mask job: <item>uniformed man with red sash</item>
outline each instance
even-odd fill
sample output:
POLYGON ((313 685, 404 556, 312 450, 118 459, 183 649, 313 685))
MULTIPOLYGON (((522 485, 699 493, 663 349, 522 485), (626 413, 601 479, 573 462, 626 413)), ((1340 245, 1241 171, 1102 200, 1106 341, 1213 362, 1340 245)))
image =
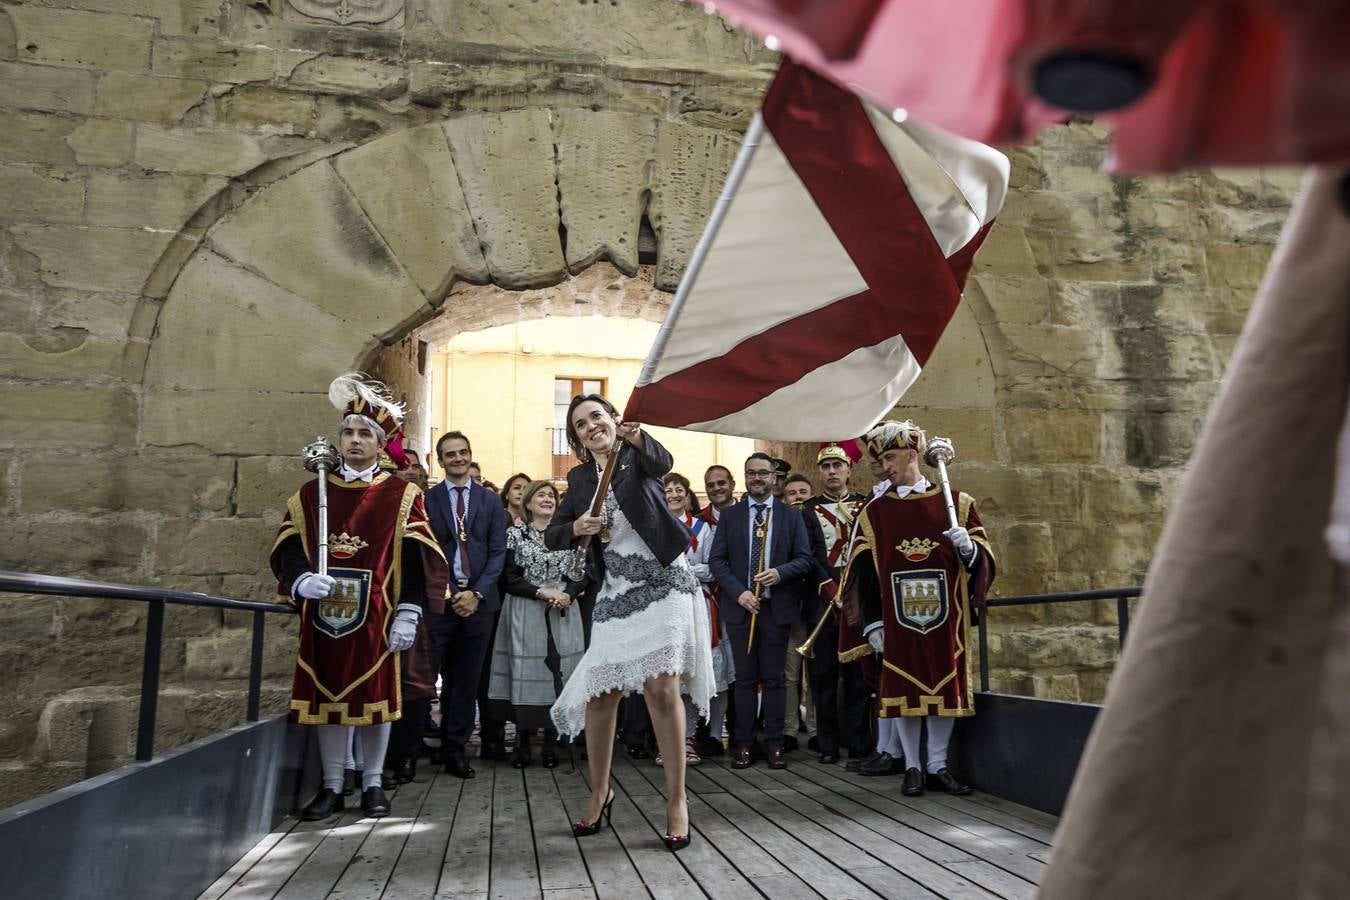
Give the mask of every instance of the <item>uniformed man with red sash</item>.
POLYGON ((301 606, 300 642, 289 715, 294 723, 317 725, 324 784, 302 815, 305 820, 323 819, 343 809, 342 784, 348 728, 355 725, 365 754, 361 807, 372 818, 387 815, 390 809, 380 781, 392 723, 400 718, 403 699, 400 654, 414 647, 423 610, 443 611, 449 575, 446 561, 428 523, 420 487, 381 470, 379 458, 390 437, 398 431, 402 410, 380 387, 347 374, 333 381, 328 395, 343 413, 339 436, 340 468, 327 476, 329 565, 326 576, 318 573, 318 482, 312 479, 291 497, 269 560, 282 597, 301 606))
POLYGON ((875 652, 882 658, 877 700, 881 718, 897 718, 906 769, 901 793, 912 796, 924 792, 920 745, 923 723, 927 722, 926 771, 948 794, 968 794, 971 788, 957 781, 947 767, 947 751, 955 718, 974 715, 970 657, 971 607, 982 607, 995 574, 995 560, 972 496, 953 491, 959 525, 952 527, 942 491, 921 475, 918 464, 925 448, 925 435, 912 421, 883 423, 865 436, 867 451, 883 465, 892 486, 863 509, 843 579, 844 625, 855 638, 861 630, 864 642, 841 651, 842 661, 875 652))
MULTIPOLYGON (((837 597, 845 552, 855 521, 867 498, 849 488, 852 461, 844 447, 832 443, 819 450, 817 464, 825 490, 804 502, 802 509, 815 562, 815 590, 806 592, 802 615, 809 629, 814 627, 837 597)), ((869 752, 870 691, 857 664, 841 665, 836 651, 839 631, 838 617, 831 612, 815 643, 816 651, 808 663, 810 690, 815 702, 819 762, 830 764, 838 762, 842 740, 853 759, 863 759, 869 752)))

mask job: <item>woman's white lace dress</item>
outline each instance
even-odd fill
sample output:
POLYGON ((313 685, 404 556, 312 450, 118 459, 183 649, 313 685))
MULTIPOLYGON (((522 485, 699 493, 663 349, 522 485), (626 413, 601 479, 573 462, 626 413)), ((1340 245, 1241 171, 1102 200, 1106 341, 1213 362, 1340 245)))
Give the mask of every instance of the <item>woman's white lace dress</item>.
POLYGON ((620 509, 611 489, 604 504, 611 539, 603 548, 605 576, 594 606, 591 643, 551 710, 553 722, 561 734, 578 735, 584 727, 585 708, 590 699, 617 690, 629 694, 640 690, 647 679, 662 674, 678 674, 699 714, 707 715, 710 697, 716 692, 711 664, 709 627, 702 592, 683 554, 670 565, 663 567, 620 509))

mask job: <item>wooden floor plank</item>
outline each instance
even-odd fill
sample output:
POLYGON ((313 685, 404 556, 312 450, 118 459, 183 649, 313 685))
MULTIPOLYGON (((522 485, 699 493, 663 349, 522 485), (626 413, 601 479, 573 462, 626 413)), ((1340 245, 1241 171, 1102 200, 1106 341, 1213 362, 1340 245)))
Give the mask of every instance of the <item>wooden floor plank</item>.
POLYGON ((704 799, 775 858, 787 869, 799 877, 814 890, 830 898, 872 898, 880 896, 863 886, 829 861, 739 797, 729 793, 707 795, 704 799))
POLYGON ((954 797, 938 794, 930 794, 929 800, 983 820, 1012 833, 1019 834, 1048 846, 1053 842, 1055 829, 983 803, 973 802, 974 794, 970 797, 954 797))
POLYGON ((523 900, 540 897, 539 871, 524 782, 523 772, 500 763, 496 764, 492 817, 491 860, 489 895, 492 900, 523 900))
POLYGON ((476 778, 461 780, 461 791, 436 895, 437 900, 476 895, 485 900, 489 887, 491 858, 494 767, 489 764, 477 766, 476 778))
POLYGON ((584 814, 590 793, 585 765, 519 769, 479 759, 475 780, 428 774, 392 794, 393 816, 369 821, 354 809, 328 822, 294 824, 270 834, 226 871, 198 900, 452 900, 517 900, 630 900, 640 897, 727 900, 746 898, 898 898, 902 900, 1020 900, 1034 897, 1058 822, 1052 817, 984 794, 960 799, 935 793, 912 799, 899 795, 899 778, 862 778, 793 753, 787 770, 731 769, 727 758, 712 758, 686 773, 693 843, 675 855, 660 842, 666 826, 665 770, 644 760, 631 760, 616 746, 611 783, 616 792, 613 819, 597 835, 574 839, 569 825, 584 814))
POLYGON ((593 895, 590 878, 576 840, 571 834, 571 823, 562 804, 558 786, 550 770, 539 768, 525 769, 525 783, 528 807, 538 864, 540 889, 547 895, 551 892, 585 889, 593 895))
MULTIPOLYGON (((986 808, 970 802, 967 797, 957 798, 938 792, 929 792, 919 797, 907 797, 899 793, 898 789, 888 794, 889 798, 903 806, 948 825, 957 827, 990 843, 1025 857, 1031 853, 1045 850, 1049 845, 1050 834, 1043 840, 1004 828, 981 815, 986 808)), ((814 765, 806 768, 827 774, 843 782, 866 787, 862 782, 875 780, 851 773, 839 772, 836 768, 814 765)))
POLYGON ((197 900, 221 900, 225 893, 231 888, 280 841, 284 838, 297 823, 293 818, 283 821, 277 830, 266 836, 250 849, 210 886, 198 896, 197 900))
MULTIPOLYGON (((807 778, 930 837, 951 845, 969 854, 1034 883, 1040 878, 1045 865, 1030 857, 1026 849, 1010 848, 948 821, 940 813, 948 808, 933 806, 940 814, 932 815, 915 802, 904 803, 877 787, 850 781, 820 767, 798 766, 797 771, 807 778)), ((1028 841, 1033 850, 1044 846, 1028 841)), ((894 792, 898 796, 898 784, 894 792)))
MULTIPOLYGON (((766 775, 773 786, 766 793, 785 804, 790 804, 796 811, 827 828, 871 857, 873 861, 867 866, 859 866, 859 870, 882 865, 902 873, 906 878, 943 897, 964 900, 988 900, 996 895, 917 852, 905 843, 900 829, 882 826, 883 831, 872 830, 868 824, 831 808, 799 790, 802 778, 785 772, 767 771, 766 775)), ((874 876, 879 882, 888 882, 887 896, 898 896, 911 889, 903 883, 891 881, 887 875, 874 876)), ((904 829, 911 838, 915 833, 904 829)), ((883 818, 872 813, 878 822, 883 818)))
POLYGON ((441 774, 426 774, 421 776, 430 782, 421 810, 404 846, 396 867, 385 889, 384 896, 398 900, 434 900, 442 871, 464 780, 441 774))
POLYGON ((303 865, 331 832, 342 823, 344 816, 316 822, 300 822, 227 892, 221 900, 263 900, 274 897, 303 865))
POLYGON ((402 785, 391 798, 391 810, 389 816, 375 820, 366 837, 328 896, 336 900, 380 900, 399 860, 414 824, 422 812, 423 802, 430 786, 429 780, 402 785))

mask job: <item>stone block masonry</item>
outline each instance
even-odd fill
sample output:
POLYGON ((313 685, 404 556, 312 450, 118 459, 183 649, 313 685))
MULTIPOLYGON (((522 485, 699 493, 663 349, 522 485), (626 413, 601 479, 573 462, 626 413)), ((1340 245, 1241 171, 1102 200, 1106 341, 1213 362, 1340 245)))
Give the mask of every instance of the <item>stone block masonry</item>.
MULTIPOLYGON (((300 481, 297 447, 330 424, 321 390, 336 371, 376 364, 384 348, 540 315, 600 313, 661 319, 774 66, 773 53, 699 9, 660 0, 602 4, 427 1, 377 23, 342 25, 299 15, 287 0, 41 0, 0 6, 0 389, 12 426, 0 430, 4 566, 269 599, 265 560, 281 501, 300 481)), ((1105 130, 1078 122, 1013 151, 1014 185, 1003 217, 978 260, 961 312, 902 411, 953 437, 962 456, 953 476, 979 499, 1001 548, 1001 591, 1014 593, 1139 582, 1165 510, 1297 184, 1289 172, 1198 172, 1172 178, 1120 179, 1101 174, 1105 130)), ((138 680, 143 609, 0 598, 0 666, 21 674, 0 702, 0 781, 14 800, 124 760, 125 708, 138 680)), ((1066 697, 1099 698, 1111 665, 1111 609, 1026 611, 993 623, 997 684, 1066 697)), ((163 746, 235 723, 242 714, 241 621, 170 614, 163 746)), ((294 631, 269 627, 269 674, 283 673, 294 631)), ((416 402, 421 385, 399 385, 416 402)))

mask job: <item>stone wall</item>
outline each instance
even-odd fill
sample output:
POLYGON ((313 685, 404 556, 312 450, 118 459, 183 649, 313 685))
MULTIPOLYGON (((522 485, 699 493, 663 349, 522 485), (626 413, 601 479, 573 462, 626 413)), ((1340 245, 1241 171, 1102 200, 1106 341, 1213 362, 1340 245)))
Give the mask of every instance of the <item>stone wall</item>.
MULTIPOLYGON (((390 0, 361 5, 369 21, 346 21, 332 0, 41 0, 0 7, 0 377, 10 427, 1 430, 0 503, 7 525, 0 566, 262 598, 274 591, 262 562, 277 523, 277 502, 298 484, 297 447, 332 424, 321 391, 335 372, 382 362, 396 382, 415 369, 415 342, 438 328, 470 328, 586 303, 646 318, 658 315, 676 284, 772 68, 772 54, 702 11, 664 0, 611 3, 390 0)), ((982 500, 1002 552, 1005 592, 1139 581, 1168 498, 1288 204, 1293 182, 1285 173, 1200 174, 1173 179, 1112 179, 1097 172, 1105 146, 1101 129, 1076 124, 1014 153, 1014 193, 982 256, 957 322, 915 395, 915 413, 958 440, 961 482, 982 500)), ((13 674, 0 706, 0 783, 14 800, 125 760, 144 618, 137 606, 13 597, 0 603, 0 665, 13 674)), ((244 618, 173 608, 166 642, 163 747, 242 718, 241 665, 248 652, 244 618)), ((1095 697, 1104 669, 1079 670, 1106 615, 1095 609, 998 624, 1000 684, 1095 697)), ((270 709, 286 691, 294 624, 269 625, 270 709)))

